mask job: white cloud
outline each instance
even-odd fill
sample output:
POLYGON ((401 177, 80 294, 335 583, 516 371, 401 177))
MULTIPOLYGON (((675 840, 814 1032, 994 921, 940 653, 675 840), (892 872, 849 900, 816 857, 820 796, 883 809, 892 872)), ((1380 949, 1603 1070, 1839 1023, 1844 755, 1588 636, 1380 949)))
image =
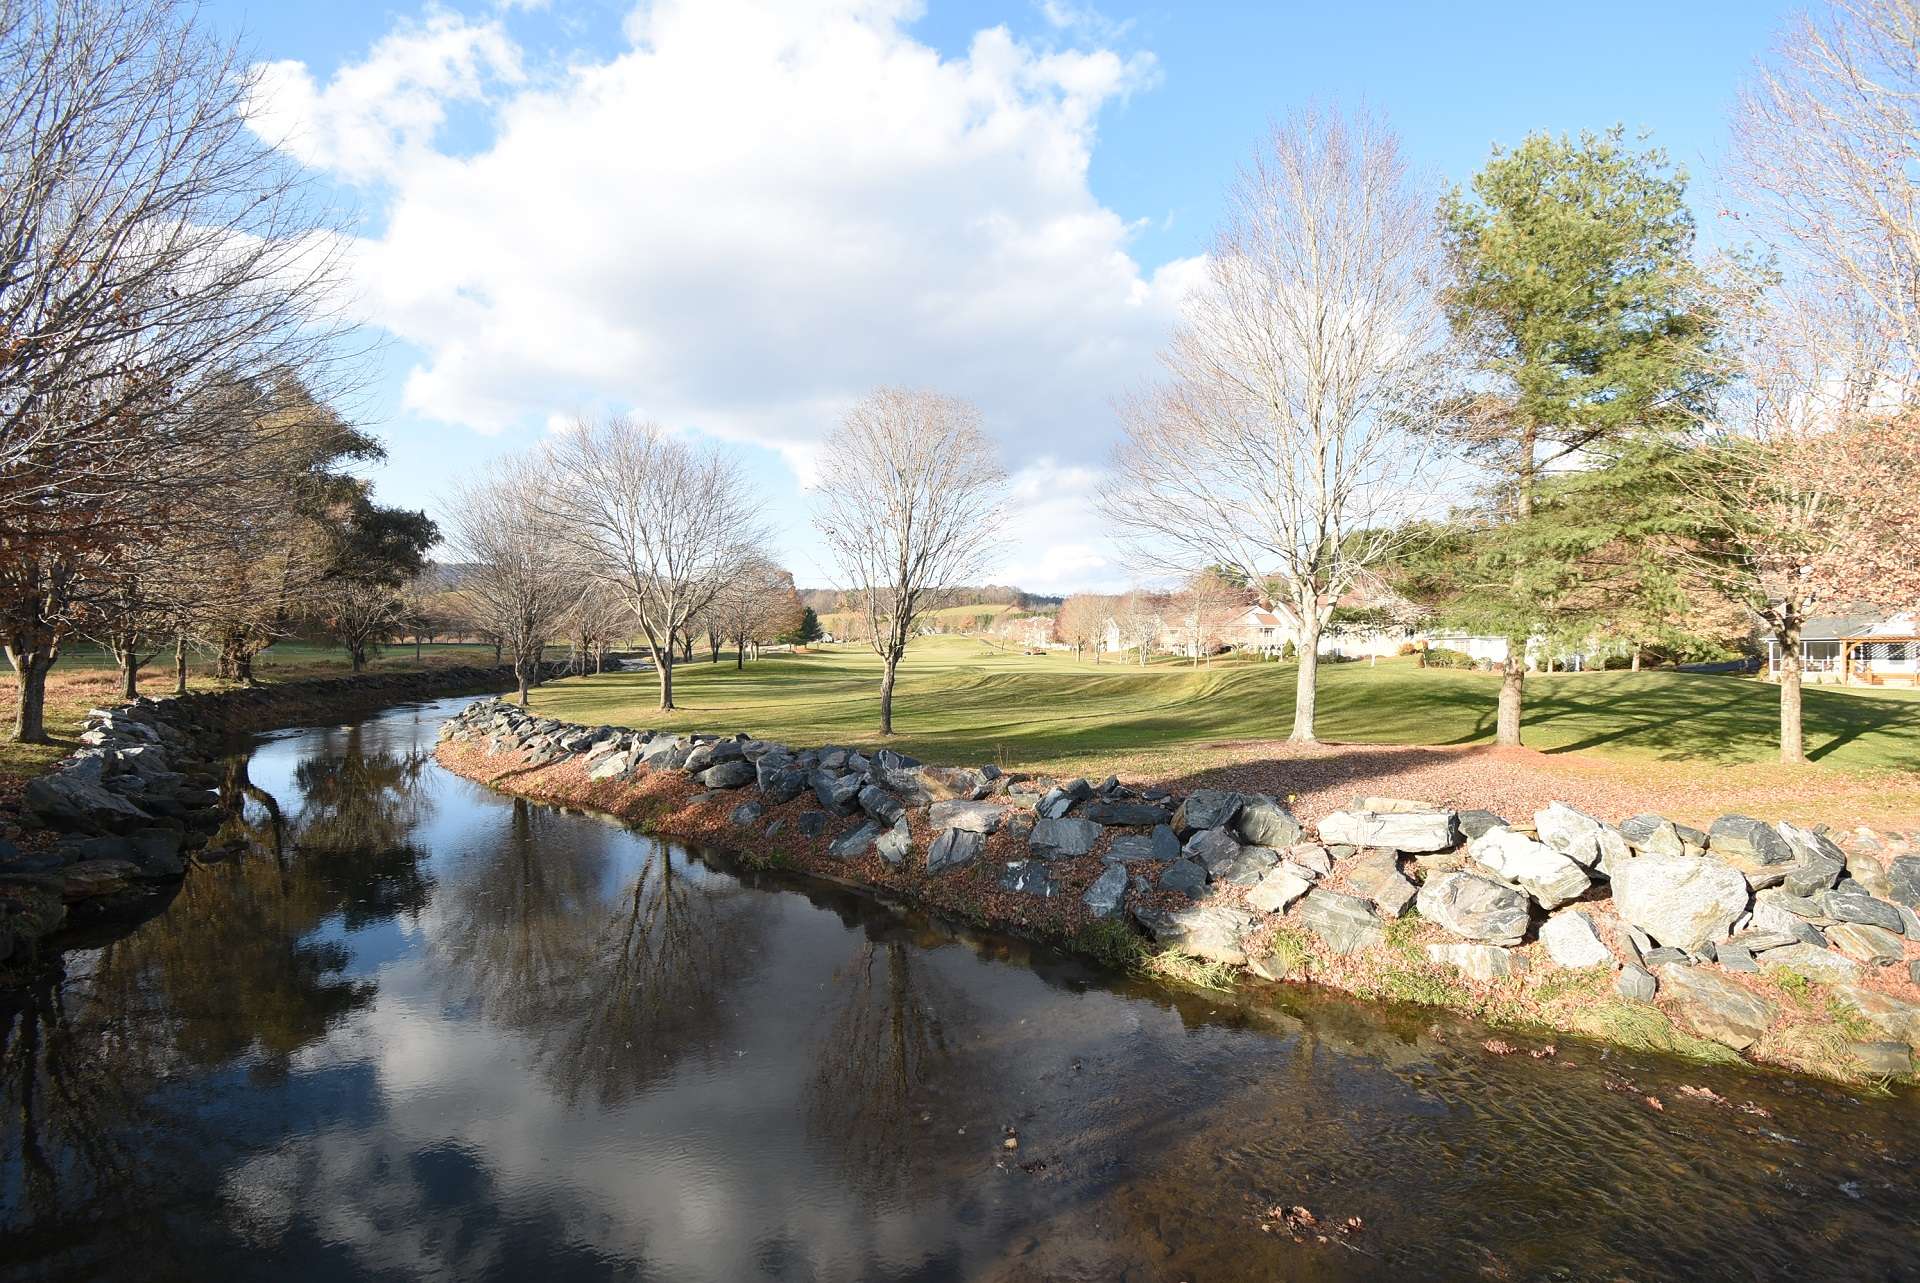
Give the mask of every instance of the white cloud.
MULTIPOLYGON (((1101 109, 1152 80, 1151 55, 1031 46, 1000 26, 976 33, 964 56, 944 57, 906 31, 919 6, 899 0, 826 0, 760 5, 741 0, 655 0, 628 15, 625 49, 532 74, 497 22, 470 23, 438 11, 400 28, 320 87, 301 64, 272 64, 262 132, 291 131, 295 154, 351 180, 379 179, 386 225, 357 248, 358 281, 375 318, 421 355, 404 379, 404 408, 414 416, 490 431, 539 428, 556 408, 617 407, 777 451, 804 484, 819 440, 852 401, 878 383, 931 386, 976 400, 1018 471, 1043 457, 1080 469, 1102 462, 1115 432, 1110 400, 1145 377, 1195 268, 1188 260, 1145 273, 1129 254, 1129 223, 1093 197, 1086 178, 1101 109), (484 103, 492 134, 456 155, 440 136, 449 102, 484 103)), ((1050 546, 1101 546, 1083 510, 1050 546)))
POLYGON ((300 61, 280 61, 260 65, 248 108, 249 125, 305 163, 355 182, 402 178, 404 168, 430 160, 430 145, 445 123, 448 104, 481 101, 490 83, 518 84, 524 80, 518 50, 497 22, 473 23, 452 12, 431 6, 419 21, 403 21, 373 47, 365 61, 343 68, 322 89, 300 61))

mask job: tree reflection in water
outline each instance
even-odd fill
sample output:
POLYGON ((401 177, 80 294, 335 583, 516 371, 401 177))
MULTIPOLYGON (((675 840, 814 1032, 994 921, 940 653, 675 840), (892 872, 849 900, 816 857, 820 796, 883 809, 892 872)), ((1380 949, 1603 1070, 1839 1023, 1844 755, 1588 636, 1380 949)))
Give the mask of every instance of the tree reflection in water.
MULTIPOLYGON (((425 754, 363 753, 357 731, 340 757, 304 760, 296 775, 304 796, 291 820, 273 795, 252 781, 246 756, 226 762, 220 791, 228 815, 213 846, 240 842, 242 857, 193 869, 169 910, 135 932, 97 949, 51 954, 42 969, 0 999, 0 1085, 11 1106, 0 1129, 0 1190, 16 1190, 22 1205, 6 1218, 9 1229, 59 1209, 64 1219, 86 1218, 104 1199, 123 1202, 129 1185, 167 1180, 154 1149, 177 1141, 186 1162, 211 1160, 221 1138, 187 1134, 189 1113, 174 1116, 165 1101, 167 1083, 198 1071, 242 1066, 255 1082, 285 1081, 295 1054, 374 999, 375 983, 343 975, 353 958, 345 942, 320 937, 331 919, 353 929, 423 908, 431 889, 421 851, 405 838, 431 806, 420 784, 425 754)), ((149 1191, 141 1205, 165 1206, 169 1198, 149 1191)))
POLYGON ((834 974, 841 991, 839 1015, 816 1048, 814 1076, 806 1094, 809 1133, 825 1144, 854 1187, 885 1194, 908 1194, 915 1187, 914 1153, 918 1119, 940 1078, 956 1079, 955 1048, 947 1034, 948 1021, 965 1028, 967 1021, 958 991, 944 983, 929 965, 929 953, 915 942, 863 940, 848 963, 834 974))
POLYGON ((601 844, 583 841, 583 832, 601 833, 609 842, 637 840, 615 829, 587 829, 578 818, 514 802, 511 836, 474 859, 441 893, 448 917, 434 937, 460 990, 490 1019, 536 1038, 536 1065, 571 1105, 587 1095, 601 1105, 618 1104, 661 1080, 686 1057, 723 1041, 733 1016, 732 991, 749 973, 771 918, 771 904, 723 874, 690 875, 686 857, 647 839, 632 874, 610 882, 602 872, 620 865, 601 844))

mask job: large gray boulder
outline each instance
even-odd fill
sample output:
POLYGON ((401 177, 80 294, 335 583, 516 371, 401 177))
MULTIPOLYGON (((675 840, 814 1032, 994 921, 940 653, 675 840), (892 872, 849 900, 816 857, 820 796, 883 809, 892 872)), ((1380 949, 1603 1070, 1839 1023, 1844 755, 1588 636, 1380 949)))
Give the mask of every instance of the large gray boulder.
POLYGON ((1282 867, 1276 867, 1269 870, 1247 894, 1247 904, 1258 912, 1268 913, 1282 912, 1312 889, 1314 883, 1282 867))
POLYGON ((1300 842, 1304 832, 1303 826, 1282 803, 1267 795, 1252 795, 1245 798, 1233 826, 1240 840, 1249 845, 1283 849, 1300 842))
POLYGON ((1886 867, 1887 898, 1900 904, 1920 910, 1920 856, 1907 855, 1894 858, 1886 867))
POLYGON ((1781 967, 1814 981, 1829 984, 1853 983, 1860 978, 1860 966, 1852 960, 1832 950, 1804 943, 1795 944, 1767 951, 1763 956, 1767 967, 1781 967))
POLYGON ((999 887, 1004 890, 1048 898, 1060 893, 1060 886, 1044 860, 1025 860, 1008 864, 998 880, 999 887))
POLYGON ((71 831, 117 831, 136 825, 150 824, 153 817, 133 803, 106 789, 101 782, 101 768, 97 759, 82 759, 81 763, 29 780, 23 794, 23 810, 28 817, 44 826, 71 831))
POLYGON ((989 835, 996 831, 1005 820, 1007 809, 1003 804, 989 801, 948 800, 933 803, 929 810, 929 824, 936 830, 956 828, 989 835))
POLYGON ((1458 839, 1454 812, 1433 810, 1400 812, 1336 811, 1321 819, 1318 829, 1322 842, 1360 847, 1383 847, 1409 853, 1439 852, 1452 849, 1458 839))
POLYGON ((1346 879, 1351 888, 1369 901, 1380 916, 1390 919, 1399 919, 1416 897, 1417 889, 1400 871, 1398 853, 1389 849, 1375 848, 1359 853, 1347 870, 1346 879))
MULTIPOLYGON (((1123 833, 1114 836, 1103 856, 1106 861, 1118 864, 1130 864, 1166 858, 1158 852, 1153 837, 1147 834, 1123 833)), ((1173 852, 1174 859, 1178 857, 1179 851, 1176 843, 1173 852)))
POLYGON ((1788 867, 1781 884, 1787 892, 1800 896, 1811 896, 1832 888, 1847 870, 1846 855, 1838 846, 1821 834, 1783 822, 1777 826, 1777 831, 1794 853, 1794 862, 1788 867))
POLYGON ((1781 885, 1795 860, 1795 854, 1789 843, 1775 829, 1750 817, 1730 815, 1715 821, 1709 832, 1709 854, 1721 862, 1741 871, 1752 889, 1756 890, 1781 885))
POLYGON ((870 820, 862 823, 833 841, 826 850, 829 856, 839 859, 853 859, 865 854, 882 832, 881 825, 870 820))
POLYGON ((1561 802, 1555 801, 1535 813, 1535 830, 1541 843, 1587 869, 1598 867, 1607 869, 1617 862, 1631 857, 1633 853, 1624 835, 1618 830, 1561 802))
MULTIPOLYGON (((1472 842, 1468 849, 1469 857, 1500 879, 1523 889, 1544 908, 1550 910, 1578 898, 1592 885, 1592 880, 1579 862, 1540 842, 1508 829, 1494 829, 1472 842)), ((1600 853, 1596 844, 1592 853, 1597 860, 1600 853)))
POLYGON ((823 808, 836 815, 844 816, 853 814, 858 808, 857 801, 858 795, 864 784, 861 776, 849 774, 836 776, 831 770, 822 769, 814 772, 811 778, 811 784, 816 799, 823 808))
POLYGON ((906 807, 899 797, 885 788, 870 784, 861 788, 855 796, 861 811, 883 824, 892 825, 901 819, 906 807))
POLYGON ((1659 968, 1660 984, 1684 1023, 1700 1036, 1738 1050, 1745 1050, 1763 1035, 1779 1011, 1775 1005, 1731 981, 1702 968, 1675 964, 1659 968))
POLYGON ((797 797, 809 788, 809 780, 805 771, 795 766, 788 766, 769 772, 762 772, 759 778, 761 791, 768 805, 781 805, 797 797))
POLYGON ((941 832, 929 848, 927 858, 929 873, 969 863, 985 849, 986 837, 983 833, 954 826, 941 832))
POLYGON ((1315 887, 1299 902, 1295 913, 1301 923, 1318 937, 1336 954, 1345 955, 1384 944, 1386 938, 1385 925, 1374 913, 1371 905, 1365 899, 1315 887))
POLYGON ((1168 865, 1160 874, 1157 883, 1162 889, 1182 892, 1192 899, 1203 899, 1207 896, 1208 878, 1206 868, 1195 861, 1181 858, 1168 865))
POLYGON ((1128 875, 1125 866, 1120 864, 1105 864, 1101 873, 1088 888, 1081 899, 1094 916, 1100 918, 1110 917, 1119 910, 1128 882, 1128 875))
POLYGON ((1208 828, 1194 833, 1185 843, 1182 853, 1186 858, 1199 862, 1216 876, 1230 866, 1240 853, 1242 847, 1225 828, 1208 828))
POLYGON ((1260 882, 1268 872, 1279 864, 1279 854, 1270 848, 1255 846, 1238 847, 1238 853, 1217 872, 1210 870, 1216 882, 1245 887, 1251 887, 1260 882))
POLYGON ((1664 817, 1654 813, 1640 813, 1620 822, 1619 832, 1638 853, 1678 857, 1688 853, 1675 824, 1664 817))
POLYGON ((1622 919, 1664 945, 1695 952, 1703 944, 1727 937, 1735 920, 1748 909, 1749 887, 1743 874, 1723 863, 1706 858, 1644 855, 1624 863, 1613 872, 1612 889, 1615 906, 1622 919))
POLYGON ((1892 903, 1876 899, 1857 886, 1844 884, 1836 889, 1824 892, 1814 898, 1829 916, 1837 921, 1875 925, 1897 934, 1904 932, 1905 922, 1897 907, 1892 903))
POLYGON ((1528 895, 1480 875, 1454 871, 1429 879, 1420 889, 1416 902, 1421 916, 1454 934, 1472 940, 1508 945, 1520 943, 1530 923, 1531 904, 1528 895))
POLYGON ((1582 968, 1612 964, 1615 960, 1611 952, 1600 939, 1587 914, 1576 909, 1565 909, 1551 915, 1539 930, 1539 938, 1551 959, 1561 967, 1582 968))
POLYGON ((601 756, 588 772, 589 781, 601 781, 626 775, 630 762, 628 753, 616 750, 601 756))
POLYGON ((1835 985, 1834 995, 1854 1007, 1865 1020, 1887 1035, 1915 1047, 1920 1047, 1920 1003, 1878 990, 1852 984, 1835 985))
POLYGON ((1102 826, 1089 820, 1078 818, 1052 818, 1039 820, 1035 825, 1029 837, 1029 848, 1040 858, 1071 858, 1089 854, 1103 831, 1102 826))
POLYGON ((1242 795, 1229 790, 1203 788, 1193 792, 1176 810, 1172 823, 1173 828, 1184 838, 1197 831, 1215 829, 1230 824, 1236 817, 1243 803, 1242 795))
POLYGON ((890 865, 897 867, 903 866, 913 850, 911 831, 906 820, 903 816, 873 841, 874 850, 890 865))
POLYGON ((734 789, 742 787, 754 780, 755 772, 753 765, 737 757, 715 764, 699 775, 700 782, 709 789, 734 789))
POLYGON ((1247 961, 1242 938, 1256 925, 1253 916, 1243 911, 1222 906, 1198 906, 1143 915, 1141 921, 1158 944, 1177 948, 1183 953, 1206 960, 1231 965, 1241 965, 1247 961))
POLYGON ((1875 925, 1850 922, 1841 922, 1827 929, 1826 934, 1833 949, 1856 962, 1870 966, 1886 966, 1904 958, 1904 945, 1899 935, 1875 925))

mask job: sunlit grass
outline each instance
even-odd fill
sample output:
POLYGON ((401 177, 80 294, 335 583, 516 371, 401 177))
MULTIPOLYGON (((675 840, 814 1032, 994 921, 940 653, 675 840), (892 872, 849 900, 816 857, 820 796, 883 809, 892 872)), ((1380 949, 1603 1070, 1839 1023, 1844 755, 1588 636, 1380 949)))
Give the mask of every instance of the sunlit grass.
MULTIPOLYGON (((1074 659, 1069 652, 1027 657, 965 638, 937 637, 916 640, 902 668, 895 703, 896 747, 932 760, 1025 764, 1092 761, 1115 754, 1284 737, 1292 720, 1294 669, 1289 665, 1222 658, 1209 667, 1165 660, 1148 666, 1074 659)), ((651 673, 620 673, 553 683, 535 695, 540 711, 578 722, 741 731, 802 743, 876 741, 880 665, 869 649, 849 645, 798 654, 769 655, 737 671, 729 655, 716 665, 702 658, 675 668, 676 713, 657 712, 657 679, 651 673)), ((1743 678, 1663 672, 1533 675, 1528 682, 1527 744, 1542 751, 1588 751, 1622 759, 1726 766, 1770 762, 1776 753, 1777 689, 1743 678)), ((1409 658, 1328 665, 1321 670, 1319 729, 1324 740, 1355 743, 1451 745, 1488 743, 1492 740, 1498 678, 1489 674, 1417 668, 1409 658)), ((1912 769, 1920 759, 1920 691, 1808 689, 1805 700, 1809 755, 1825 766, 1856 773, 1912 769)))

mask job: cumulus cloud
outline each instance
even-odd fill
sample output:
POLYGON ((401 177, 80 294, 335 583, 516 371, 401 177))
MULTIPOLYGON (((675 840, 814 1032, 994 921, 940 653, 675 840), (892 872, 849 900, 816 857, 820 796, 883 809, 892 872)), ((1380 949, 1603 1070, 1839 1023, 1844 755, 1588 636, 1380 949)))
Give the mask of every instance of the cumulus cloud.
MULTIPOLYGON (((539 70, 496 19, 479 23, 433 9, 321 83, 296 62, 266 67, 257 124, 309 163, 365 186, 384 223, 356 247, 356 277, 374 318, 419 356, 404 378, 404 408, 414 416, 489 432, 539 428, 556 409, 619 409, 776 451, 805 483, 817 443, 851 402, 878 383, 935 387, 979 402, 1013 469, 1097 467, 1115 434, 1110 400, 1145 377, 1196 269, 1188 259, 1145 272, 1130 254, 1128 222, 1093 196, 1086 179, 1101 110, 1152 81, 1151 55, 1027 43, 1002 26, 976 32, 962 56, 943 56, 907 30, 919 7, 904 0, 656 0, 629 13, 621 49, 539 70), (463 102, 488 118, 486 139, 457 149, 444 136, 449 106, 463 102)), ((1098 540, 1084 510, 1059 546, 1098 540)))

